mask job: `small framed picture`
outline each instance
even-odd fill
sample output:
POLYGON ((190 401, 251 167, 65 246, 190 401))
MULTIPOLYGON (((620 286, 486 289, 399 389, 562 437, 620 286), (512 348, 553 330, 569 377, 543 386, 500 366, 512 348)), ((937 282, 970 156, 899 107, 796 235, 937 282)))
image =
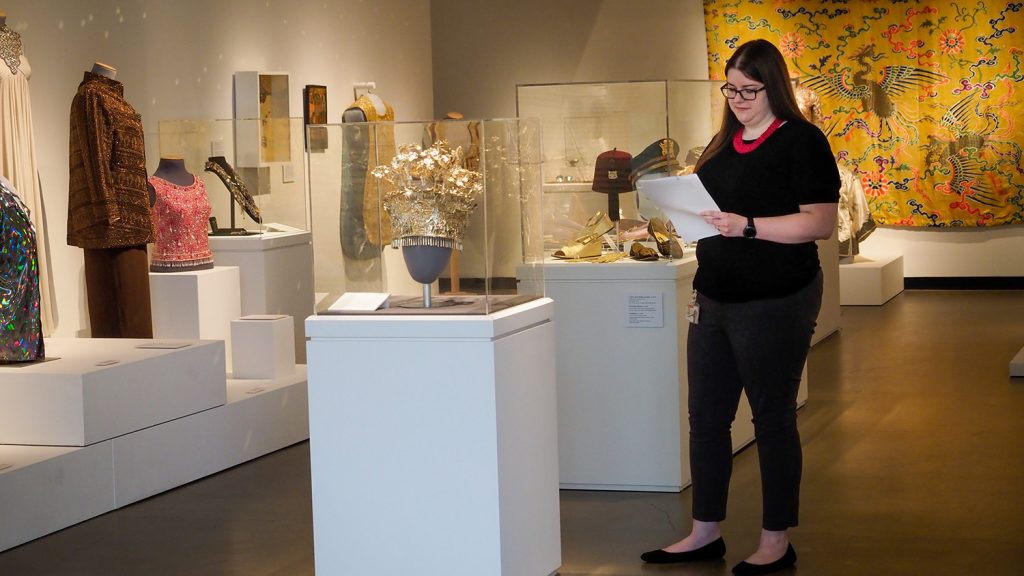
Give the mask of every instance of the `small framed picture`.
POLYGON ((326 125, 328 121, 327 110, 327 87, 320 85, 306 85, 303 90, 304 98, 304 121, 307 131, 307 150, 314 152, 322 152, 328 148, 328 131, 326 125))

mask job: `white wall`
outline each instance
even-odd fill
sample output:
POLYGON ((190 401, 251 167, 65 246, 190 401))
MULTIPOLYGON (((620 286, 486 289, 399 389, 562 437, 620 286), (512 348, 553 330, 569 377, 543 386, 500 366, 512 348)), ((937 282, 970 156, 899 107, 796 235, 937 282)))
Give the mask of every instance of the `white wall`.
POLYGON ((1002 226, 989 229, 905 229, 883 228, 877 230, 860 245, 860 254, 868 258, 886 255, 904 255, 904 278, 934 277, 940 278, 955 277, 1024 277, 1024 226, 1002 226))
POLYGON ((116 66, 127 99, 142 114, 148 138, 155 137, 158 120, 231 118, 232 114, 232 73, 241 70, 289 71, 292 116, 302 115, 301 88, 308 83, 328 86, 329 120, 335 123, 352 99, 352 83, 371 80, 377 82, 377 92, 394 106, 398 120, 430 118, 433 111, 429 0, 130 0, 6 0, 2 7, 8 14, 8 26, 20 33, 34 73, 30 81, 37 148, 59 315, 58 336, 84 335, 88 325, 81 249, 66 246, 69 110, 77 85, 95 60, 116 66))
MULTIPOLYGON (((628 2, 620 0, 520 0, 512 3, 493 0, 431 0, 431 24, 433 38, 434 112, 438 117, 449 111, 457 111, 469 118, 500 118, 516 116, 516 86, 520 84, 617 81, 708 77, 702 5, 700 0, 643 0, 628 2)), ((488 204, 488 210, 503 216, 502 226, 493 231, 500 246, 517 246, 519 205, 510 200, 501 205, 488 204)), ((513 249, 497 253, 488 272, 493 276, 509 276, 516 261, 513 249)), ((484 263, 467 252, 460 265, 465 276, 482 275, 484 263)), ((471 227, 478 226, 482 216, 477 212, 472 216, 471 227)))
MULTIPOLYGON (((454 109, 470 117, 501 117, 515 115, 515 85, 528 83, 589 82, 658 79, 708 78, 702 1, 694 0, 521 0, 514 2, 469 0, 432 0, 434 111, 439 115, 454 109)), ((863 254, 904 254, 905 277, 955 277, 1024 276, 1024 226, 1005 226, 988 229, 955 230, 886 228, 877 231, 861 247, 863 254)))
POLYGON ((525 0, 510 2, 469 0, 431 0, 431 27, 433 31, 434 109, 437 116, 454 109, 469 117, 510 117, 516 114, 516 84, 541 83, 708 78, 702 1, 696 0, 525 0))

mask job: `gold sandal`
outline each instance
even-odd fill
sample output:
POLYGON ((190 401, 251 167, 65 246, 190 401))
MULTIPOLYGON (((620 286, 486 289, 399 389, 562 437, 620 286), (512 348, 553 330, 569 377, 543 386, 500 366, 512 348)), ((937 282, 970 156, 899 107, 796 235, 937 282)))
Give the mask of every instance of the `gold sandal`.
POLYGON ((615 228, 614 224, 604 212, 598 212, 589 219, 581 234, 575 238, 573 243, 563 247, 552 254, 555 258, 564 259, 585 259, 598 257, 602 254, 603 235, 615 228))

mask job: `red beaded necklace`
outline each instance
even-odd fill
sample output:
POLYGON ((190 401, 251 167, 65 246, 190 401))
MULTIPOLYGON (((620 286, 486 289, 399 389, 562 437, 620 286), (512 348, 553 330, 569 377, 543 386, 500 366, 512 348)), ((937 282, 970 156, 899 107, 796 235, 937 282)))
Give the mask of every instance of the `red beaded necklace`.
POLYGON ((733 146, 736 151, 741 154, 750 153, 756 149, 783 124, 783 120, 777 117, 764 132, 756 139, 752 142, 748 143, 744 141, 742 137, 743 129, 738 129, 734 135, 733 140, 733 146))

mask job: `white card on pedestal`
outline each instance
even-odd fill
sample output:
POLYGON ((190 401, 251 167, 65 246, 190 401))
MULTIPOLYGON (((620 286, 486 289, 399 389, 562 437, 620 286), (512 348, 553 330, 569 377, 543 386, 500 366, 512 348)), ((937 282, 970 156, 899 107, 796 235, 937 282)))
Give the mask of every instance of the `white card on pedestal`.
POLYGON ((352 292, 348 292, 344 294, 329 307, 329 311, 373 311, 387 306, 387 302, 389 297, 389 293, 352 292))

